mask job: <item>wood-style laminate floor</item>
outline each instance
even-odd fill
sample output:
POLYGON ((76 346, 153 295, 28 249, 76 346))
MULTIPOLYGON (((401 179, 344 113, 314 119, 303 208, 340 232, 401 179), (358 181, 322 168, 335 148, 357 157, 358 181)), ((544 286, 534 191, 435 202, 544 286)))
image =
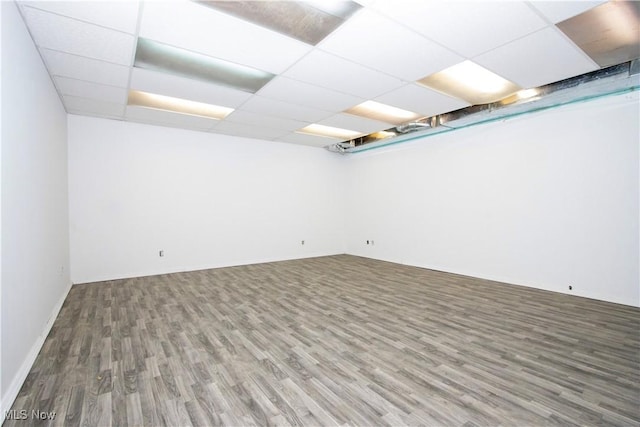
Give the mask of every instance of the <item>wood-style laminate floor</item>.
MULTIPOLYGON (((640 310, 630 307, 350 256, 335 256, 77 285, 73 287, 12 409, 56 411, 56 419, 50 424, 74 426, 300 425, 315 426, 342 425, 371 426, 430 425, 439 426, 640 425, 640 310)), ((6 420, 5 426, 25 426, 33 421, 6 420)))

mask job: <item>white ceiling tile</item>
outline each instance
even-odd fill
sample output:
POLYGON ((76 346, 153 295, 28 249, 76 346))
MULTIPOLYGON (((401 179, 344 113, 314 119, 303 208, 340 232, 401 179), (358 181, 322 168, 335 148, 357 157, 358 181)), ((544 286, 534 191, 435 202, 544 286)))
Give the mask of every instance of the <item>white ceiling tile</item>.
POLYGON ((276 141, 308 146, 317 147, 325 147, 339 142, 339 140, 337 139, 297 133, 292 133, 280 137, 275 139, 276 141))
POLYGON ((119 64, 128 65, 132 63, 135 40, 134 36, 105 28, 29 7, 23 7, 24 16, 35 42, 38 46, 119 64))
POLYGON ((307 126, 309 122, 300 121, 260 114, 253 113, 245 111, 236 110, 227 116, 224 121, 226 121, 249 125, 267 127, 287 131, 294 131, 307 126))
POLYGON ((181 114, 167 111, 151 109, 137 106, 126 106, 125 118, 129 121, 168 126, 185 128, 204 131, 208 131, 214 128, 219 124, 218 120, 203 117, 181 114))
POLYGON ((21 5, 29 6, 98 25, 114 29, 132 34, 136 33, 139 9, 139 1, 127 1, 32 1, 22 2, 21 5))
POLYGON ((337 113, 365 101, 364 98, 349 95, 284 77, 278 76, 270 82, 258 92, 259 95, 291 103, 329 111, 337 113))
POLYGON ((414 81, 441 70, 464 60, 462 57, 427 39, 423 36, 375 12, 365 9, 358 13, 330 35, 317 47, 321 49, 342 57, 400 78, 409 81, 414 81))
POLYGON ((63 76, 76 79, 125 88, 128 84, 130 68, 126 66, 113 64, 106 62, 66 53, 47 49, 41 49, 41 52, 50 74, 54 76, 63 76))
POLYGON ((547 28, 484 54, 473 60, 479 64, 524 88, 535 87, 551 83, 595 70, 600 68, 580 50, 555 28, 547 28))
POLYGON ((582 13, 590 9, 606 2, 606 0, 600 1, 588 1, 584 0, 578 1, 540 1, 536 0, 529 3, 542 13, 547 19, 553 23, 557 23, 582 13))
POLYGON ((258 26, 196 3, 183 1, 185 2, 145 2, 139 36, 206 54, 218 58, 278 74, 283 71, 312 49, 311 46, 267 29, 258 26))
POLYGON ((66 95, 106 102, 118 104, 125 104, 127 97, 127 90, 124 88, 99 84, 59 76, 54 78, 56 86, 62 95, 66 95))
POLYGON ((333 114, 332 112, 302 106, 254 95, 238 109, 244 111, 261 114, 271 115, 276 117, 287 118, 312 123, 323 119, 333 114))
POLYGON ((246 92, 213 84, 175 76, 169 74, 138 68, 133 68, 130 88, 132 89, 201 102, 222 106, 234 108, 241 104, 249 98, 252 94, 246 92))
POLYGON ((465 57, 472 57, 492 49, 542 28, 548 24, 523 2, 513 1, 433 1, 381 0, 374 4, 374 8, 408 26, 423 35, 465 57))
POLYGON ((379 121, 344 113, 341 113, 317 122, 318 124, 328 126, 351 130, 352 130, 364 133, 370 133, 375 132, 393 127, 395 125, 379 121))
POLYGON ((63 102, 67 111, 68 112, 78 114, 89 113, 93 115, 98 115, 110 118, 122 118, 124 113, 125 105, 100 101, 72 96, 63 96, 63 102))
POLYGON ((231 122, 225 120, 217 125, 214 131, 216 133, 260 139, 267 140, 271 140, 282 136, 290 132, 261 126, 248 125, 239 123, 231 122))
POLYGON ((191 1, 144 2, 99 0, 95 1, 19 2, 22 14, 69 113, 128 120, 160 125, 323 147, 339 140, 293 132, 311 123, 369 133, 390 128, 392 124, 347 114, 342 111, 371 99, 428 117, 465 107, 467 103, 411 82, 469 58, 524 87, 538 86, 597 69, 597 65, 549 22, 559 22, 605 2, 601 1, 488 1, 356 0, 367 6, 320 43, 317 48, 191 1), (140 36, 274 73, 286 73, 273 79, 255 95, 234 89, 153 71, 131 68, 139 10, 142 10, 140 36), (125 105, 130 76, 133 89, 230 107, 237 109, 223 121, 125 105))
POLYGON ((398 87, 405 83, 401 80, 357 64, 319 50, 314 50, 285 72, 284 76, 363 98, 371 98, 398 87))
POLYGON ((409 84, 398 89, 385 94, 377 98, 376 101, 393 106, 418 113, 427 117, 456 110, 471 105, 467 102, 415 84, 409 84))

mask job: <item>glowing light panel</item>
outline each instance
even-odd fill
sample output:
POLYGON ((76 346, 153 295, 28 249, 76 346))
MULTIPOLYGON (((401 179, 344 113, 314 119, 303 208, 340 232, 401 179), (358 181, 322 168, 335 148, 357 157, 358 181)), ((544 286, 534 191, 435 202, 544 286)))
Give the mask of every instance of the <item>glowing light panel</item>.
POLYGON ((220 120, 224 118, 235 109, 226 107, 203 103, 146 92, 131 90, 128 97, 128 105, 136 106, 165 111, 220 120))

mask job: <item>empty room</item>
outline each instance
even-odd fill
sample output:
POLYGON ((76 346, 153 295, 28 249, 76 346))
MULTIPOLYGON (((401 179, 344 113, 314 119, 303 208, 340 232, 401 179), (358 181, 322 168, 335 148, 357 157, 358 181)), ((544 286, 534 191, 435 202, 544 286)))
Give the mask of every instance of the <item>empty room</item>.
POLYGON ((1 27, 0 92, 1 175, 0 400, 2 426, 543 426, 640 426, 640 2, 628 1, 443 1, 411 0, 229 1, 122 1, 0 1, 1 27))

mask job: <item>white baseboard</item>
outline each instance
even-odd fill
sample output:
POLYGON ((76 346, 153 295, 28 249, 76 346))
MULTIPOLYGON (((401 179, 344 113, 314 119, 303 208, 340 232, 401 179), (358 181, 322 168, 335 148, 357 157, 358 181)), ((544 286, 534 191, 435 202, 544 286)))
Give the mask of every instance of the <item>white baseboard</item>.
POLYGON ((15 375, 9 387, 1 399, 0 425, 4 422, 7 413, 11 408, 39 353, 67 297, 72 285, 70 282, 62 296, 53 308, 52 312, 42 332, 32 346, 24 361, 15 375))
POLYGON ((277 257, 251 258, 238 261, 219 264, 203 264, 174 266, 166 268, 113 274, 107 275, 100 275, 89 277, 72 277, 73 284, 84 284, 108 281, 160 275, 213 269, 249 265, 276 262, 302 259, 338 255, 344 254, 344 251, 340 250, 339 251, 311 252, 303 254, 290 254, 277 257))

